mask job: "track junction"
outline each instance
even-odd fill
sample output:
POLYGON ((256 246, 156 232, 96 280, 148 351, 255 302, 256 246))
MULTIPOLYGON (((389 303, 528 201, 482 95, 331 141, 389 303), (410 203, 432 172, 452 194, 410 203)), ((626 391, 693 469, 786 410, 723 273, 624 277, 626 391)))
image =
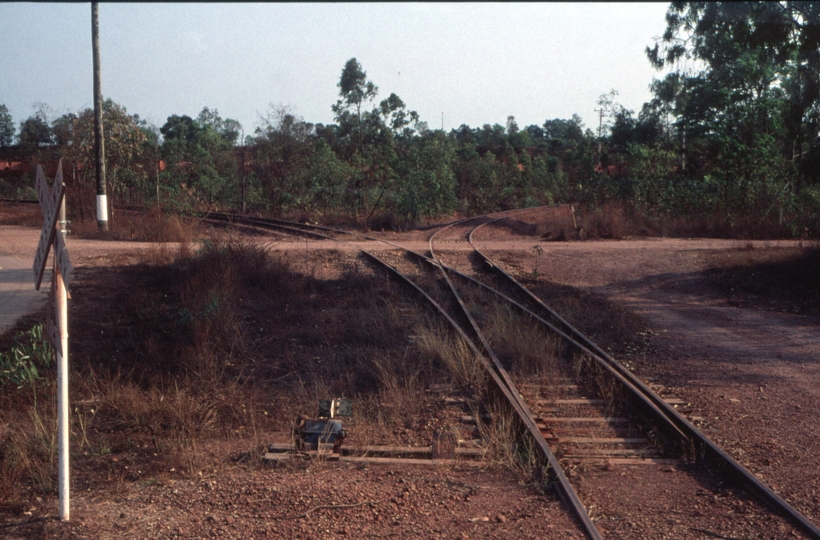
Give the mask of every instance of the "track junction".
MULTIPOLYGON (((454 222, 431 231, 425 252, 414 251, 372 236, 313 225, 224 214, 208 214, 209 220, 342 242, 363 240, 387 244, 386 249, 374 250, 361 249, 362 255, 405 284, 446 320, 483 366, 499 399, 513 412, 524 442, 538 451, 543 467, 561 498, 588 538, 603 538, 568 473, 580 462, 603 462, 616 475, 618 464, 641 464, 661 466, 678 462, 702 464, 715 474, 747 491, 810 538, 820 538, 820 529, 747 470, 697 428, 698 417, 688 414, 685 401, 663 394, 665 390, 640 379, 576 329, 505 270, 502 262, 492 260, 481 249, 483 234, 491 228, 518 229, 533 225, 555 210, 550 207, 506 212, 454 222), (501 358, 481 327, 486 324, 481 314, 491 304, 501 304, 558 341, 561 355, 539 366, 515 366, 515 359, 501 358)), ((486 415, 473 419, 481 424, 486 415)))

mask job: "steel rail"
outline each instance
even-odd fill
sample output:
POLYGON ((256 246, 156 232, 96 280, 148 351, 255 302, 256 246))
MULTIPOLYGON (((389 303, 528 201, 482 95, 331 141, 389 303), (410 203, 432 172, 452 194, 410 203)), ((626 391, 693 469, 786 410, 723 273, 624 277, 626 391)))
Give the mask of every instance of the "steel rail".
POLYGON ((776 512, 813 539, 820 540, 820 528, 797 510, 722 449, 675 409, 649 388, 636 376, 563 318, 528 289, 481 251, 474 243, 474 235, 482 227, 496 222, 504 218, 500 217, 476 226, 469 234, 469 241, 474 250, 495 270, 562 325, 576 340, 585 344, 598 354, 592 355, 616 371, 631 384, 627 386, 643 400, 649 400, 655 405, 652 410, 660 410, 668 424, 675 427, 675 431, 685 436, 688 443, 699 446, 701 457, 710 460, 724 469, 748 490, 776 512))
MULTIPOLYGON (((257 218, 220 213, 209 213, 201 213, 201 217, 206 220, 212 220, 232 224, 236 223, 248 225, 253 225, 270 229, 278 229, 293 233, 324 239, 337 240, 330 236, 312 231, 308 228, 301 224, 266 218, 257 218)), ((314 228, 324 229, 326 228, 310 226, 314 228)))
MULTIPOLYGON (((412 280, 386 261, 358 246, 359 250, 369 258, 382 266, 408 284, 425 298, 448 322, 480 360, 497 387, 508 401, 546 458, 550 468, 557 481, 558 493, 565 505, 579 521, 586 535, 592 540, 603 540, 582 502, 563 471, 560 462, 553 453, 540 431, 534 418, 485 338, 478 328, 468 310, 446 274, 445 267, 436 260, 390 242, 363 235, 359 235, 371 240, 380 241, 421 258, 439 267, 461 309, 472 325, 472 329, 481 342, 492 363, 465 331, 442 306, 412 280)), ((233 216, 222 214, 210 214, 220 221, 238 221, 243 223, 307 234, 320 238, 335 240, 344 243, 349 243, 324 234, 306 230, 306 228, 320 229, 327 232, 342 233, 348 232, 312 225, 293 227, 293 223, 286 224, 279 220, 233 216)), ((469 218, 455 223, 472 220, 478 218, 469 218)))
MULTIPOLYGON (((317 229, 329 232, 359 236, 368 240, 377 241, 402 250, 436 267, 443 268, 465 280, 490 292, 536 320, 592 358, 598 360, 601 367, 607 371, 623 385, 633 392, 640 400, 645 413, 651 417, 661 419, 657 426, 664 431, 660 434, 670 441, 686 440, 686 436, 673 425, 668 423, 664 415, 652 401, 634 388, 632 383, 611 365, 598 359, 595 352, 525 306, 501 292, 486 284, 447 265, 440 261, 389 241, 366 235, 317 225, 297 224, 280 220, 275 220, 259 218, 243 218, 244 221, 250 221, 264 225, 270 225, 270 222, 275 222, 277 228, 288 231, 293 231, 303 234, 309 234, 320 238, 335 240, 332 237, 312 232, 308 229, 317 229), (294 227, 289 225, 299 225, 294 227)), ((487 216, 481 216, 446 224, 446 226, 454 225, 475 219, 480 219, 487 216)), ((506 211, 502 214, 507 214, 515 211, 506 211)), ((517 389, 513 388, 513 392, 517 394, 517 389)))
MULTIPOLYGON (((272 220, 279 223, 276 228, 326 239, 339 240, 326 235, 312 233, 307 229, 318 229, 330 232, 359 236, 368 240, 378 241, 405 251, 470 281, 494 293, 530 315, 596 361, 641 401, 652 403, 648 407, 655 417, 661 416, 660 425, 674 435, 684 444, 699 444, 702 458, 708 458, 725 469, 749 491, 810 537, 820 540, 820 529, 735 460, 629 371, 585 335, 576 329, 540 299, 501 268, 475 245, 474 237, 478 229, 502 219, 513 210, 494 214, 497 218, 479 225, 470 232, 469 240, 473 248, 493 270, 497 271, 563 327, 563 331, 519 303, 480 281, 449 267, 441 262, 389 241, 366 235, 316 225, 296 224, 289 222, 256 218, 241 218, 269 228, 272 220)), ((471 220, 490 217, 490 215, 447 223, 445 228, 471 220)))
MULTIPOLYGON (((699 444, 702 458, 709 458, 726 470, 748 490, 778 513, 812 538, 820 540, 820 529, 735 460, 617 361, 569 323, 505 271, 475 245, 474 237, 478 229, 502 219, 514 211, 507 211, 448 223, 444 229, 472 220, 494 216, 499 216, 476 227, 470 232, 469 241, 473 248, 491 268, 503 276, 565 329, 561 330, 524 306, 491 287, 436 260, 389 241, 367 235, 315 225, 301 224, 279 220, 233 216, 226 214, 210 214, 224 221, 238 220, 270 228, 276 222, 275 228, 316 237, 345 242, 327 235, 310 232, 311 228, 339 234, 348 234, 387 244, 410 253, 442 269, 446 269, 494 293, 530 315, 596 361, 643 403, 649 402, 648 409, 656 418, 661 417, 660 425, 684 444, 699 444)), ((362 252, 376 260, 375 256, 360 248, 362 252)), ((517 390, 509 395, 518 396, 517 390)), ((380 264, 390 265, 381 260, 380 264)), ((459 324, 452 320, 451 324, 459 324)))
MULTIPOLYGON (((445 309, 414 282, 391 265, 365 250, 361 250, 369 257, 383 265, 406 282, 427 299, 450 324, 479 359, 497 387, 511 405, 547 459, 551 470, 558 482, 558 493, 565 505, 580 521, 586 535, 593 540, 603 540, 600 534, 596 529, 580 499, 564 473, 560 463, 549 447, 526 406, 515 391, 510 389, 475 343, 445 309)), ((493 353, 493 361, 497 360, 493 353)))
POLYGON ((646 417, 657 420, 649 423, 664 431, 660 435, 665 435, 667 443, 676 443, 682 439, 686 440, 685 435, 673 425, 667 422, 665 416, 655 403, 642 394, 633 384, 609 363, 600 361, 595 352, 579 341, 516 300, 486 284, 449 267, 445 266, 450 272, 491 292, 550 330, 588 356, 632 393, 639 400, 646 417))
POLYGON ((435 254, 432 242, 439 233, 456 224, 467 222, 479 218, 474 218, 450 224, 436 231, 428 240, 429 249, 431 256, 438 264, 441 273, 486 352, 492 361, 492 365, 485 361, 486 367, 511 404, 545 456, 558 483, 558 491, 565 504, 575 515, 582 525, 585 533, 589 538, 596 539, 602 538, 580 498, 564 473, 559 461, 551 450, 539 428, 535 419, 495 353, 452 282, 443 263, 435 254))
MULTIPOLYGON (((487 284, 452 267, 448 266, 442 262, 390 241, 347 231, 314 225, 295 224, 302 228, 291 227, 283 224, 288 222, 259 218, 243 218, 243 220, 250 220, 264 226, 269 226, 271 221, 276 223, 276 227, 283 230, 312 235, 324 239, 337 240, 332 237, 311 232, 305 229, 313 228, 337 233, 355 235, 366 239, 380 242, 404 251, 438 268, 443 268, 461 278, 492 293, 542 324, 592 358, 596 358, 597 354, 568 334, 522 304, 487 284)), ((611 366, 605 362, 600 365, 613 376, 619 379, 628 388, 633 385, 611 366)), ((652 402, 648 402, 643 405, 651 410, 654 415, 666 419, 652 402)), ((686 438, 684 434, 678 431, 674 435, 676 439, 686 438)), ((640 393, 631 388, 636 396, 641 396, 640 393)), ((452 224, 462 223, 469 220, 461 220, 452 224)), ((662 427, 668 427, 669 423, 663 423, 662 427)))
POLYGON ((19 204, 39 204, 39 200, 22 199, 0 198, 0 202, 4 203, 19 204))

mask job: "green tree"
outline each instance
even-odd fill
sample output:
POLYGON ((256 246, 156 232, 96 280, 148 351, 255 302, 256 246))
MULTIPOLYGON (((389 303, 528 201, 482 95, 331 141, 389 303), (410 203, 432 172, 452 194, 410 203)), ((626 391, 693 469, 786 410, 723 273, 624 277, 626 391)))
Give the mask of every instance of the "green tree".
POLYGON ((354 144, 349 146, 353 151, 346 152, 351 156, 358 152, 357 158, 360 168, 360 176, 357 183, 353 188, 359 202, 359 207, 363 213, 367 213, 367 185, 365 171, 365 132, 362 115, 362 107, 368 102, 372 102, 378 94, 378 89, 373 82, 367 80, 366 73, 355 57, 345 63, 338 85, 340 99, 331 107, 342 130, 342 136, 348 136, 354 144))
POLYGON ((0 104, 0 147, 7 147, 12 145, 14 141, 15 131, 15 127, 12 118, 6 105, 4 104, 0 104))
POLYGON ((820 182, 820 16, 820 6, 815 2, 674 2, 668 10, 666 31, 653 48, 647 48, 648 59, 658 68, 671 67, 675 70, 662 80, 653 82, 655 98, 647 107, 673 115, 679 136, 680 170, 701 183, 696 199, 701 201, 700 212, 720 216, 726 229, 741 227, 750 230, 761 230, 778 215, 778 223, 803 184, 820 182))
POLYGON ((530 132, 526 130, 520 130, 515 120, 514 116, 509 116, 507 120, 507 141, 514 150, 519 154, 526 148, 531 146, 533 141, 530 136, 530 132))
MULTIPOLYGON (((136 115, 129 114, 126 108, 110 99, 103 101, 103 134, 105 149, 106 180, 109 203, 111 207, 110 218, 114 217, 113 209, 116 198, 128 196, 132 203, 136 191, 144 192, 152 169, 146 169, 145 159, 147 135, 145 122, 136 115)), ((81 217, 84 218, 86 211, 91 211, 90 202, 86 200, 86 195, 97 192, 92 187, 94 180, 94 109, 87 108, 77 113, 66 113, 52 122, 51 131, 63 157, 68 163, 71 177, 79 198, 81 217)))
POLYGON ((453 141, 445 136, 443 132, 427 130, 410 141, 402 165, 402 175, 397 187, 397 207, 402 216, 412 222, 416 222, 421 218, 441 215, 454 211, 456 203, 456 178, 453 168, 456 155, 456 149, 453 141))
POLYGON ((217 110, 204 107, 196 119, 186 116, 171 115, 159 130, 164 138, 161 153, 167 164, 165 175, 167 186, 176 197, 172 204, 185 211, 200 206, 215 208, 237 202, 239 193, 237 188, 239 175, 238 165, 234 152, 234 146, 242 127, 236 120, 220 118, 217 110))
POLYGON ((553 172, 561 171, 565 184, 557 198, 567 201, 577 200, 579 192, 594 173, 596 154, 595 136, 590 129, 584 129, 584 125, 579 115, 573 115, 572 119, 555 119, 547 120, 543 123, 545 147, 548 158, 548 165, 553 172), (555 165, 549 165, 552 159, 555 165))
POLYGON ((36 114, 23 121, 20 125, 19 142, 21 146, 31 151, 45 146, 49 146, 54 143, 53 134, 46 118, 39 114, 36 114))
POLYGON ((318 210, 323 214, 327 214, 330 210, 342 207, 345 199, 346 189, 350 179, 354 174, 354 170, 345 162, 339 159, 328 144, 322 139, 318 139, 313 146, 307 178, 310 200, 310 206, 318 210))
POLYGON ((292 114, 285 106, 271 107, 261 126, 255 130, 254 145, 254 165, 256 174, 266 188, 273 206, 280 214, 290 206, 304 208, 309 205, 311 188, 304 177, 309 168, 312 151, 311 138, 313 134, 313 125, 292 114))
POLYGON ((646 48, 649 59, 658 69, 699 61, 705 68, 692 76, 685 76, 678 70, 684 83, 680 96, 679 112, 683 129, 699 129, 706 133, 716 133, 712 126, 727 117, 742 121, 746 145, 777 128, 781 131, 776 136, 781 153, 788 159, 798 161, 804 176, 814 182, 820 180, 820 168, 811 166, 820 156, 820 9, 817 2, 674 2, 667 11, 667 29, 654 48, 646 48), (731 108, 729 116, 723 113, 731 108))

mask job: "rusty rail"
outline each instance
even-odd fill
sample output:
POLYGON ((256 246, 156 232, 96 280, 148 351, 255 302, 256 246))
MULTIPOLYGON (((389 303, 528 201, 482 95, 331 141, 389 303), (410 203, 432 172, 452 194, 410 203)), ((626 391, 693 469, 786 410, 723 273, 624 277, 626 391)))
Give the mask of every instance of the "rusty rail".
POLYGON ((486 352, 492 362, 484 361, 484 365, 516 412, 548 462, 552 473, 557 481, 558 492, 564 503, 580 522, 585 533, 589 538, 596 539, 602 538, 580 498, 566 476, 560 464, 537 426, 536 420, 528 408, 517 389, 473 317, 467 308, 449 276, 447 267, 436 257, 433 245, 434 238, 442 231, 457 223, 464 222, 456 222, 437 230, 428 241, 429 250, 432 257, 436 262, 442 275, 486 352))
MULTIPOLYGON (((665 425, 675 429, 666 429, 668 433, 680 435, 682 444, 695 447, 700 457, 718 465, 755 496, 811 538, 820 540, 820 529, 722 449, 695 426, 627 369, 581 332, 575 328, 479 249, 474 242, 474 235, 480 228, 498 221, 504 217, 500 217, 479 225, 470 232, 469 241, 474 250, 481 256, 492 269, 500 274, 542 309, 563 328, 558 334, 593 358, 603 367, 618 374, 615 378, 637 399, 644 403, 651 402, 651 410, 656 413, 655 417, 665 425), (663 416, 657 417, 658 411, 663 416)), ((545 322, 543 318, 538 317, 538 321, 545 322)), ((554 325, 549 325, 552 329, 556 329, 554 325)))
MULTIPOLYGON (((389 242, 365 235, 357 235, 370 240, 376 240, 401 249, 438 267, 470 324, 474 334, 482 344, 481 348, 438 302, 412 280, 390 264, 372 253, 362 248, 358 248, 362 253, 410 286, 424 298, 451 326, 480 360, 493 381, 515 412, 533 439, 549 465, 549 470, 555 479, 558 493, 567 508, 579 522, 586 536, 592 540, 602 539, 581 500, 566 476, 558 460, 542 435, 533 416, 487 341, 479 329, 448 276, 446 267, 434 259, 389 242)), ((328 233, 354 234, 325 227, 290 223, 279 220, 270 220, 258 218, 238 218, 222 214, 210 214, 221 221, 234 221, 279 229, 325 239, 333 239, 328 233), (314 232, 321 229, 322 233, 314 232)))
POLYGON ((820 529, 759 480, 687 420, 623 366, 500 267, 474 244, 474 235, 482 227, 496 222, 516 211, 508 211, 449 223, 434 233, 428 241, 430 256, 415 252, 392 242, 367 235, 315 225, 302 224, 273 219, 253 218, 223 214, 208 214, 213 219, 278 229, 293 234, 298 234, 348 243, 330 235, 350 235, 386 244, 411 254, 438 268, 458 301, 482 347, 478 347, 461 326, 439 304, 414 282, 390 264, 362 248, 357 248, 369 258, 408 284, 426 299, 453 327, 481 360, 491 377, 514 409, 546 457, 559 483, 561 498, 582 524, 588 537, 600 538, 582 503, 567 480, 565 488, 560 478, 566 479, 560 465, 538 429, 526 405, 467 310, 448 275, 449 272, 491 292, 528 314, 592 359, 622 385, 639 405, 639 409, 669 438, 679 443, 683 449, 695 449, 692 456, 707 459, 718 464, 748 490, 810 537, 820 540, 820 529), (501 292, 478 280, 447 266, 435 257, 432 241, 439 232, 453 226, 474 220, 492 218, 472 229, 468 239, 474 250, 495 271, 520 291, 547 316, 541 315, 501 292))

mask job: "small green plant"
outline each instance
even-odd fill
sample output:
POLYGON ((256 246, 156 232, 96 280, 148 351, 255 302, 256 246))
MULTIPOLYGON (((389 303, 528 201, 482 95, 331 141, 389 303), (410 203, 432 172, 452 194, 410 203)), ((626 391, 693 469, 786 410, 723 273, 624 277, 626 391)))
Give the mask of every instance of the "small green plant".
POLYGON ((52 349, 48 340, 43 334, 43 326, 41 322, 28 331, 19 332, 15 336, 15 345, 9 350, 5 352, 0 352, 0 385, 9 384, 17 387, 30 386, 37 380, 41 378, 37 366, 44 367, 50 366, 52 359, 52 349))
POLYGON ((109 454, 113 451, 111 447, 105 440, 100 442, 99 446, 91 448, 90 453, 93 456, 97 457, 101 457, 109 454))
POLYGON ((178 313, 178 325, 185 327, 192 327, 197 320, 212 320, 216 318, 220 309, 220 299, 217 294, 213 293, 209 295, 207 303, 202 309, 195 313, 186 307, 181 308, 178 313))

